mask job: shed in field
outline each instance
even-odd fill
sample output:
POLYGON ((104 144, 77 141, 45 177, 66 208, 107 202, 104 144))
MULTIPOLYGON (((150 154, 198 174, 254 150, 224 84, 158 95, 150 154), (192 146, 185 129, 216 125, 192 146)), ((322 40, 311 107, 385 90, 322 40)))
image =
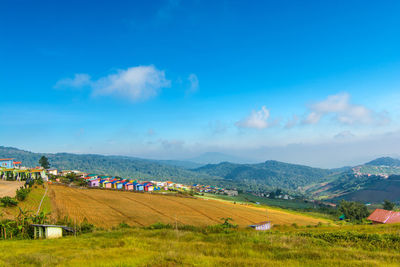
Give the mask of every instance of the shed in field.
POLYGON ((48 239, 58 238, 62 237, 63 233, 63 229, 68 232, 73 232, 73 229, 69 227, 57 225, 36 224, 31 224, 34 228, 34 238, 37 239, 45 238, 48 239))
POLYGON ((390 211, 382 209, 376 209, 375 211, 371 213, 371 214, 367 219, 371 221, 372 221, 373 224, 385 224, 400 223, 400 212, 390 211))
POLYGON ((266 221, 258 223, 248 226, 255 229, 256 230, 263 231, 270 230, 272 227, 272 225, 270 221, 266 221))

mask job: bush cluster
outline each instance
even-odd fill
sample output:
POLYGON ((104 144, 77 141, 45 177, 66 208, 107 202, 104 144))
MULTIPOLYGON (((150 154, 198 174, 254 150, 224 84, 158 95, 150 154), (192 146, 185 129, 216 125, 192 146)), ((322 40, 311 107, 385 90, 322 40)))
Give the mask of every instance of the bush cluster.
POLYGON ((18 201, 13 198, 9 197, 10 196, 6 196, 1 198, 0 197, 0 202, 2 203, 4 207, 15 206, 18 204, 18 201))
POLYGON ((30 189, 28 188, 20 187, 20 189, 17 189, 16 194, 16 199, 20 201, 24 201, 30 192, 30 189))

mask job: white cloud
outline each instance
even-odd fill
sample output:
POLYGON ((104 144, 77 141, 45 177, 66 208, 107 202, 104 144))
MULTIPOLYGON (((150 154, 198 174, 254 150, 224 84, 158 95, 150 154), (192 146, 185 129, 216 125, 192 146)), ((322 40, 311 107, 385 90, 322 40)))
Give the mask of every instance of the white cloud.
POLYGON ((190 83, 190 85, 187 91, 186 90, 186 94, 189 94, 197 92, 197 91, 199 87, 199 81, 197 75, 192 73, 192 74, 189 75, 188 79, 190 83))
POLYGON ((147 66, 141 66, 133 67, 123 70, 118 70, 116 74, 111 74, 94 81, 90 77, 88 74, 75 74, 74 78, 68 78, 60 80, 56 83, 55 88, 60 87, 79 88, 85 86, 90 86, 93 95, 97 96, 102 95, 112 95, 134 100, 146 99, 158 95, 162 88, 170 87, 171 83, 165 76, 165 72, 159 70, 152 65, 147 66))
POLYGON ((315 103, 310 106, 310 112, 306 118, 302 123, 309 124, 316 124, 325 116, 331 115, 337 121, 341 123, 350 125, 355 124, 368 124, 372 123, 377 122, 377 118, 375 113, 371 110, 361 105, 357 105, 350 103, 350 95, 347 93, 340 93, 340 94, 328 96, 325 100, 315 103))
POLYGON ((93 85, 93 95, 116 95, 122 97, 126 97, 132 100, 146 99, 157 95, 162 88, 169 87, 171 83, 165 77, 165 72, 157 69, 151 65, 149 66, 144 66, 132 67, 125 70, 119 70, 117 74, 111 74, 96 81, 93 85))
POLYGON ((267 121, 270 115, 270 113, 268 109, 264 106, 262 106, 262 107, 259 111, 253 110, 251 114, 247 117, 235 123, 236 126, 240 128, 246 128, 263 129, 268 127, 269 125, 267 121))
POLYGON ((85 86, 87 86, 91 84, 91 77, 87 74, 76 74, 75 73, 74 78, 67 78, 59 80, 55 85, 54 88, 62 88, 66 87, 73 88, 81 88, 85 86))

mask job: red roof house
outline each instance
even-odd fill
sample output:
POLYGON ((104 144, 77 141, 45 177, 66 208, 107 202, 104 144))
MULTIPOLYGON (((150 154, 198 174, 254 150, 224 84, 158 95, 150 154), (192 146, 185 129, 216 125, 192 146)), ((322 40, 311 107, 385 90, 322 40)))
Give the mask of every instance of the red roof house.
POLYGON ((376 209, 367 219, 373 222, 373 224, 385 224, 400 223, 400 212, 390 211, 382 209, 376 209))

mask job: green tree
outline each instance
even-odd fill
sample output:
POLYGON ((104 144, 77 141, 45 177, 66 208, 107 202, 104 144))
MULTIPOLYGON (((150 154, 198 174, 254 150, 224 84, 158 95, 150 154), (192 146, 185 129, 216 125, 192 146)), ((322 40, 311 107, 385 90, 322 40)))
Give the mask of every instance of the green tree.
POLYGON ((44 169, 48 169, 50 168, 50 164, 47 158, 48 157, 42 156, 39 161, 39 163, 44 169))
POLYGON ((357 202, 350 202, 343 200, 340 203, 339 207, 339 211, 343 213, 345 216, 345 218, 351 221, 360 221, 365 218, 369 216, 369 212, 367 208, 364 204, 357 202))
POLYGON ((393 210, 395 206, 396 205, 392 202, 388 200, 384 200, 383 205, 383 209, 388 210, 393 210))

